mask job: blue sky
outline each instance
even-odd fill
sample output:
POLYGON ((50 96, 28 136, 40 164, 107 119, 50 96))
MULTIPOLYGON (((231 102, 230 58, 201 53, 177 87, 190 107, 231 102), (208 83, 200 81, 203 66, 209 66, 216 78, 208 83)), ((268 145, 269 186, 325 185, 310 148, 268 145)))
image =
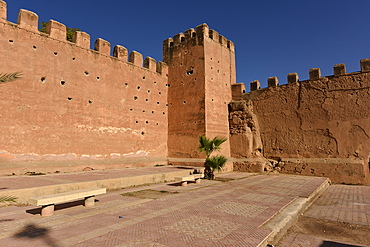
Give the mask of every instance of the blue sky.
POLYGON ((8 0, 8 20, 16 22, 19 9, 23 8, 37 13, 41 21, 56 20, 70 27, 76 27, 90 34, 93 43, 97 38, 107 39, 113 46, 120 44, 131 50, 136 50, 145 56, 150 56, 158 60, 162 60, 162 41, 167 38, 203 23, 207 23, 210 27, 234 42, 236 47, 237 75, 237 82, 247 83, 249 92, 249 83, 254 80, 259 80, 264 88, 267 84, 267 78, 271 76, 278 76, 280 84, 285 84, 287 73, 297 72, 301 80, 308 79, 308 72, 310 68, 320 68, 324 76, 333 74, 332 66, 339 63, 346 63, 347 72, 359 71, 359 61, 364 58, 370 58, 370 21, 369 16, 370 0, 286 0, 282 1, 272 0, 246 0, 242 1, 230 0, 215 0, 211 1, 199 0, 178 1, 174 0, 140 1, 107 0, 103 1, 87 0, 8 0))

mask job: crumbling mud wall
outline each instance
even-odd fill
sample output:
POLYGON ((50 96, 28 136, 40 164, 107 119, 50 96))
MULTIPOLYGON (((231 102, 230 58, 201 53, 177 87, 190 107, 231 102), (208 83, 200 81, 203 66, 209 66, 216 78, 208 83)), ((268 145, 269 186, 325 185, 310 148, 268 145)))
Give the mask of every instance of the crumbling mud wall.
MULTIPOLYGON (((269 78, 268 83, 269 87, 265 89, 259 89, 259 81, 251 83, 252 92, 242 95, 243 101, 247 102, 251 101, 253 105, 253 113, 257 116, 263 147, 263 153, 264 157, 275 160, 281 172, 308 175, 325 176, 330 177, 333 182, 359 184, 369 183, 370 120, 370 59, 363 59, 361 63, 361 71, 347 74, 343 64, 334 66, 334 76, 322 77, 319 69, 310 69, 310 80, 299 82, 297 74, 288 74, 288 84, 279 86, 276 77, 269 78)), ((230 130, 235 129, 239 120, 237 118, 230 121, 230 130)), ((235 118, 238 109, 232 108, 230 114, 230 118, 235 118)))
POLYGON ((56 21, 48 21, 47 34, 38 32, 38 17, 35 13, 25 10, 20 10, 17 25, 6 20, 6 3, 0 0, 0 72, 5 73, 19 71, 23 74, 21 79, 0 85, 1 98, 0 103, 0 165, 15 164, 27 162, 60 162, 62 166, 78 161, 90 164, 107 163, 119 164, 128 158, 150 158, 159 157, 165 160, 167 155, 167 65, 149 57, 144 60, 141 54, 134 51, 130 53, 122 46, 114 46, 112 57, 110 43, 102 39, 96 40, 94 44, 95 50, 90 50, 90 36, 83 32, 76 32, 72 43, 66 40, 66 26, 56 21))

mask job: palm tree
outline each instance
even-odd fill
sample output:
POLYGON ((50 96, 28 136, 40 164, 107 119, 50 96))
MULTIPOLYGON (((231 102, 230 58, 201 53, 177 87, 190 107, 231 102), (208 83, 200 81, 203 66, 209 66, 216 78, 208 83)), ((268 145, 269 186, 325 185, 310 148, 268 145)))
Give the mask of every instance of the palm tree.
POLYGON ((21 78, 22 75, 21 72, 16 72, 12 73, 8 73, 6 74, 0 73, 0 84, 7 82, 8 82, 21 78))
POLYGON ((220 146, 223 143, 228 139, 224 137, 216 137, 212 139, 207 138, 206 136, 200 135, 199 138, 199 146, 198 150, 201 152, 205 152, 206 154, 205 170, 204 172, 205 178, 212 179, 214 179, 214 172, 215 170, 219 171, 225 165, 227 160, 223 155, 219 155, 211 157, 210 157, 213 152, 215 151, 219 151, 221 149, 220 146))

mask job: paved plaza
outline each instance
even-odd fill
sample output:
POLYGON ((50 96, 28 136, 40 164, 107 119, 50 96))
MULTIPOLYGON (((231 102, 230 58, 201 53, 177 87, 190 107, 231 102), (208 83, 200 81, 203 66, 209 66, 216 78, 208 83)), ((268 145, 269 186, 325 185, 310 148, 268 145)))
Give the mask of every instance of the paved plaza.
MULTIPOLYGON (((218 175, 219 181, 202 180, 200 184, 190 183, 185 188, 174 182, 170 182, 111 190, 106 194, 97 196, 95 207, 85 208, 80 201, 57 205, 53 216, 45 217, 40 216, 40 208, 35 206, 4 206, 0 208, 0 246, 107 246, 249 246, 266 246, 283 226, 272 222, 280 217, 287 218, 283 215, 291 210, 296 213, 303 209, 328 186, 327 178, 284 175, 265 175, 232 172, 218 175)), ((370 226, 369 203, 370 197, 369 187, 361 186, 332 186, 305 212, 305 216, 341 220, 350 220, 355 224, 370 226)), ((91 172, 52 175, 28 177, 31 186, 38 186, 34 180, 51 181, 58 183, 81 179, 85 181, 92 179, 97 180, 107 178, 97 176, 103 171, 89 171, 91 172)), ((301 236, 288 234, 281 246, 298 246, 295 241, 301 236)), ((26 179, 13 177, 11 178, 0 178, 0 184, 4 186, 3 179, 26 179)), ((166 168, 151 169, 154 177, 155 172, 166 168)), ((117 177, 118 171, 105 171, 115 173, 117 177)), ((4 187, 10 194, 11 189, 4 187)), ((146 174, 151 173, 144 169, 146 174)), ((17 190, 21 189, 19 184, 17 190)))

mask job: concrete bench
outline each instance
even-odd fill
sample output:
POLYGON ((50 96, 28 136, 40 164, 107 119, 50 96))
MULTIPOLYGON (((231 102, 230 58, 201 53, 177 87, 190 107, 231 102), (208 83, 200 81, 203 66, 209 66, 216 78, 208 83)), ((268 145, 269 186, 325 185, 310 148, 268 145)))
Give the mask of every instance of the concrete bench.
POLYGON ((195 181, 195 183, 200 183, 200 179, 204 177, 204 174, 192 174, 194 175, 190 175, 179 177, 175 177, 175 180, 180 180, 181 182, 181 186, 187 186, 187 182, 190 181, 195 181))
POLYGON ((42 216, 49 216, 53 215, 54 209, 54 204, 66 202, 75 200, 83 198, 85 199, 84 204, 85 207, 93 207, 95 203, 95 195, 103 194, 106 193, 106 188, 93 188, 89 189, 67 192, 44 196, 30 198, 29 202, 31 205, 42 206, 41 213, 42 216))

